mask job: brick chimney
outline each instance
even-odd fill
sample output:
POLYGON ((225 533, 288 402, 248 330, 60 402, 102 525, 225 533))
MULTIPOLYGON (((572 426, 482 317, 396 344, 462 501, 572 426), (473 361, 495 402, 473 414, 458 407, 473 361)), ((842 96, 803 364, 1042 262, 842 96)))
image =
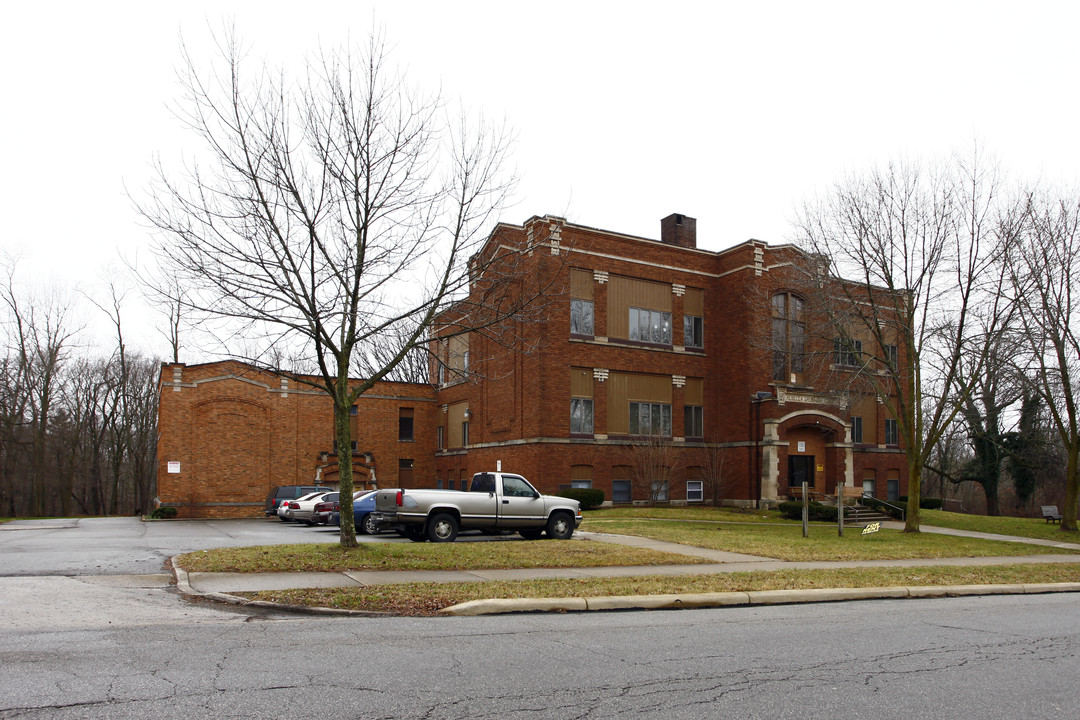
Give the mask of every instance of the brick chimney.
POLYGON ((696 219, 680 214, 673 214, 661 219, 661 241, 666 244, 687 248, 696 248, 696 219))

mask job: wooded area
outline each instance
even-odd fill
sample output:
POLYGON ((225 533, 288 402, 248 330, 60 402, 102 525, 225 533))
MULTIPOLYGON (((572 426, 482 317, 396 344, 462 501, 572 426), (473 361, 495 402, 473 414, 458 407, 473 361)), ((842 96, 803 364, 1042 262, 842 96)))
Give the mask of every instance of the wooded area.
POLYGON ((3 356, 0 360, 0 517, 136 514, 154 508, 154 494, 159 361, 126 351, 120 319, 120 299, 114 293, 108 313, 116 330, 115 348, 110 355, 93 356, 80 344, 79 331, 71 317, 75 299, 60 292, 23 291, 17 286, 15 268, 9 267, 2 299, 3 356))

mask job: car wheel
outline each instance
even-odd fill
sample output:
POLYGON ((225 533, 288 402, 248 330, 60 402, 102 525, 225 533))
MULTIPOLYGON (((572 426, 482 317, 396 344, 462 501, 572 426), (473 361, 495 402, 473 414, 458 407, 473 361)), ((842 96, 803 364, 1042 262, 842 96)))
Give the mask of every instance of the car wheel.
POLYGON ((560 512, 555 514, 550 517, 546 528, 546 532, 549 538, 563 540, 571 538, 574 531, 574 524, 572 519, 569 515, 560 512))
POLYGON ((408 525, 403 532, 404 536, 414 542, 423 542, 427 540, 425 532, 425 527, 422 525, 408 525))
POLYGON ((455 517, 448 513, 440 513, 429 519, 426 534, 428 539, 432 542, 451 542, 456 539, 458 532, 458 523, 455 517))
POLYGON ((536 540, 541 538, 543 530, 537 529, 524 529, 518 531, 520 536, 527 540, 536 540))
POLYGON ((279 515, 278 518, 283 522, 287 522, 288 520, 286 517, 282 516, 279 515))
POLYGON ((375 535, 380 534, 380 529, 371 513, 369 513, 364 515, 359 526, 364 534, 375 535))

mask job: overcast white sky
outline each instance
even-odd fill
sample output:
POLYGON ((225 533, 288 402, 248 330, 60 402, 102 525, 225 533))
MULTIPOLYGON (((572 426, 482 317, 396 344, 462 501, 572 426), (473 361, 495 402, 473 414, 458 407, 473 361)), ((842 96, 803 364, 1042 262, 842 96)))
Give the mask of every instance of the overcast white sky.
MULTIPOLYGON (((901 157, 935 158, 980 144, 1016 179, 1075 185, 1080 165, 1080 3, 1072 2, 645 2, 506 2, 258 1, 104 2, 29 2, 6 5, 0 32, 3 101, 0 251, 21 255, 19 278, 26 284, 56 283, 99 294, 102 276, 148 240, 127 196, 145 190, 152 156, 175 157, 196 143, 167 109, 180 93, 175 77, 181 32, 194 57, 211 59, 208 25, 217 29, 230 18, 256 58, 297 66, 312 48, 364 40, 374 22, 384 27, 395 61, 407 67, 410 80, 443 89, 444 95, 508 121, 517 131, 518 202, 501 216, 513 223, 550 212, 589 225, 657 239, 660 219, 674 211, 698 218, 698 247, 718 250, 753 237, 773 243, 788 241, 793 208, 847 173, 901 157)), ((128 301, 140 324, 131 334, 144 351, 165 355, 166 349, 132 294, 128 301)))

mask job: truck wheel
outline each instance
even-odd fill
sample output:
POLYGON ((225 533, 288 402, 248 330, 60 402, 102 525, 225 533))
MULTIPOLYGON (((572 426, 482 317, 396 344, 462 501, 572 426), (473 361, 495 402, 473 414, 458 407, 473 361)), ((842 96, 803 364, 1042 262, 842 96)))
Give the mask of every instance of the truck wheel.
POLYGON ((556 513, 549 518, 546 528, 546 531, 549 538, 563 540, 571 538, 574 531, 574 524, 572 518, 564 513, 556 513))
POLYGON ((374 518, 371 513, 366 513, 361 520, 360 526, 363 533, 370 535, 377 535, 380 531, 378 526, 376 523, 374 518))
POLYGON ((521 537, 527 540, 536 540, 541 538, 543 530, 539 529, 524 529, 518 531, 521 537))
POLYGON ((432 542, 451 542, 455 540, 458 533, 458 523, 455 517, 448 513, 441 513, 430 518, 427 524, 427 538, 432 542))

